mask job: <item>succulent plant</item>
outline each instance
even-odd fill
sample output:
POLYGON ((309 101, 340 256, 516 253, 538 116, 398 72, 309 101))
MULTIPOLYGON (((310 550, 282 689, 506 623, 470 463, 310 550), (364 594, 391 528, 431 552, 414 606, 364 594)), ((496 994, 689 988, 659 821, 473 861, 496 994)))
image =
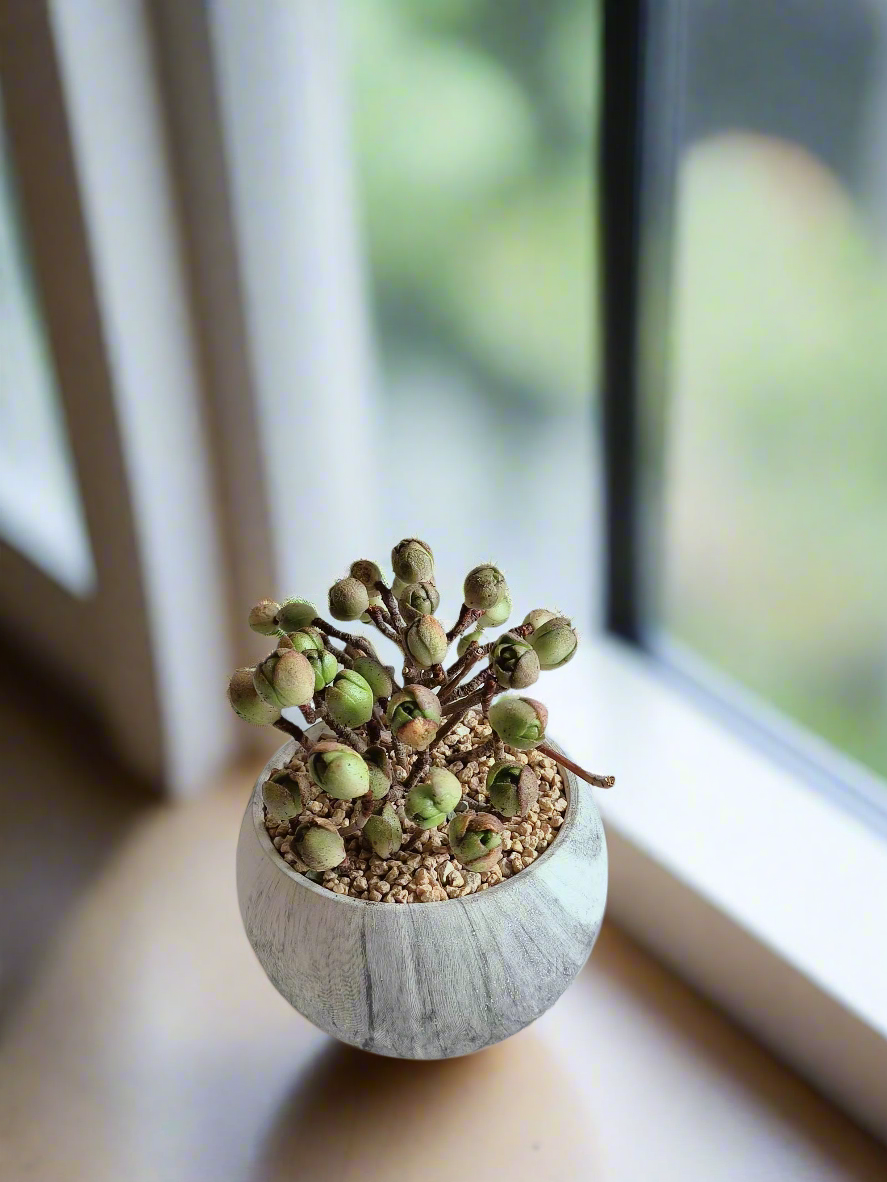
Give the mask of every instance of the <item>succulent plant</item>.
POLYGON ((362 583, 369 592, 374 592, 377 583, 383 581, 383 573, 376 563, 368 559, 361 559, 352 563, 349 572, 350 576, 362 583))
POLYGON ((315 694, 315 677, 313 669, 303 654, 292 649, 272 653, 255 668, 253 680, 256 691, 267 703, 280 709, 306 705, 315 694))
POLYGON ((290 820, 301 812, 300 799, 297 798, 296 786, 294 782, 285 771, 280 771, 273 774, 262 786, 262 797, 267 817, 271 820, 281 823, 290 820))
POLYGON ((274 725, 281 717, 280 709, 270 704, 259 695, 254 684, 254 670, 251 666, 236 669, 229 680, 228 691, 228 700, 236 714, 245 721, 257 725, 274 725))
POLYGON ((450 822, 448 830, 448 838, 452 857, 466 869, 478 873, 489 871, 502 858, 502 838, 503 824, 490 813, 461 813, 454 816, 450 822))
POLYGON ((398 598, 401 612, 405 621, 412 621, 423 615, 433 615, 440 603, 440 596, 433 582, 427 581, 423 582, 406 584, 398 598))
POLYGON ((530 611, 526 616, 523 623, 535 629, 547 621, 557 617, 558 613, 542 608, 538 608, 530 611))
POLYGON ((278 626, 281 631, 288 633, 301 629, 310 624, 318 615, 316 607, 308 601, 300 598, 293 598, 285 601, 281 606, 276 617, 278 626))
POLYGON ((407 584, 417 583, 434 580, 434 563, 432 549, 423 541, 413 538, 407 538, 398 543, 392 550, 392 566, 395 576, 407 584))
POLYGON ((339 672, 324 693, 324 702, 332 718, 341 725, 351 728, 365 724, 372 716, 374 699, 372 689, 364 677, 353 670, 346 669, 339 672))
POLYGON ((446 632, 438 620, 430 615, 419 615, 408 627, 404 635, 405 647, 417 666, 426 669, 442 662, 446 655, 449 645, 446 632))
POLYGON ((328 596, 330 613, 335 620, 342 621, 351 621, 358 620, 366 612, 369 605, 369 594, 365 585, 356 578, 350 576, 336 582, 330 589, 328 596))
POLYGON ((577 650, 578 642, 578 635, 568 619, 561 617, 547 620, 535 626, 529 640, 539 658, 540 666, 544 671, 560 668, 571 660, 577 650))
POLYGON ((463 635, 459 640, 457 646, 457 654, 460 658, 464 656, 470 646, 473 644, 481 645, 483 642, 483 630, 479 628, 473 632, 463 635))
POLYGON ((352 664, 352 669, 365 679, 369 685, 375 699, 387 699, 392 694, 393 686, 391 676, 381 663, 367 656, 356 658, 352 664))
POLYGON ((509 619, 512 609, 512 600, 509 592, 506 588, 494 606, 485 611, 478 621, 479 628, 499 627, 509 619))
POLYGON ((462 787, 456 776, 445 768, 433 767, 429 770, 425 781, 414 785, 407 796, 405 803, 405 811, 407 816, 423 829, 435 828, 444 822, 448 814, 452 812, 461 799, 462 787))
POLYGON ((363 829, 363 835, 372 848, 377 857, 385 859, 389 858, 400 849, 403 842, 403 832, 397 812, 392 804, 388 803, 382 808, 381 813, 372 815, 367 821, 363 829))
POLYGON ((530 698, 520 697, 501 697, 490 707, 489 722, 497 736, 508 746, 520 751, 530 750, 538 746, 544 741, 548 715, 547 710, 542 703, 530 698))
MULTIPOLYGON (((440 828, 450 818, 445 837, 429 836, 432 847, 445 841, 455 862, 482 875, 492 870, 503 854, 503 818, 527 818, 539 796, 539 782, 532 768, 514 756, 536 749, 592 784, 609 788, 613 778, 592 776, 546 742, 547 710, 538 700, 518 695, 547 670, 559 669, 575 655, 579 639, 569 619, 547 608, 532 609, 521 624, 484 641, 485 629, 502 629, 512 613, 512 599, 503 572, 488 562, 472 568, 464 580, 463 603, 449 632, 437 616, 440 605, 431 548, 419 538, 404 538, 392 549, 393 578, 389 590, 385 571, 370 558, 358 559, 329 590, 329 609, 334 621, 369 623, 403 651, 402 689, 394 666, 384 666, 367 638, 341 629, 319 617, 315 605, 302 598, 259 600, 249 613, 249 626, 277 647, 254 668, 237 668, 227 686, 230 705, 241 718, 254 724, 275 727, 294 740, 314 785, 333 799, 353 802, 348 819, 344 808, 333 814, 341 824, 317 816, 291 828, 311 811, 302 797, 308 785, 295 762, 271 774, 261 787, 266 824, 285 857, 297 853, 303 873, 315 881, 346 859, 345 838, 356 856, 362 841, 378 858, 389 859, 403 846, 404 830, 440 828), (471 759, 483 760, 491 750, 496 754, 484 785, 491 812, 466 812, 474 797, 462 802, 463 785, 446 764, 459 769, 471 759), (473 708, 485 716, 494 735, 469 750, 469 730, 458 725, 473 708), (315 741, 281 711, 299 707, 307 724, 320 718, 337 736, 315 741), (446 654, 454 642, 459 656, 445 669, 446 654)), ((476 791, 479 781, 471 774, 468 792, 476 791)))
POLYGON ((387 720, 392 732, 399 742, 416 751, 424 751, 436 735, 442 719, 442 709, 439 697, 426 687, 413 684, 396 693, 390 698, 387 713, 387 720))
POLYGON ((321 741, 314 745, 308 760, 308 770, 313 782, 328 795, 336 799, 351 800, 367 794, 370 784, 368 767, 361 755, 352 748, 339 742, 321 741))
POLYGON ((490 656, 490 667, 494 673, 499 685, 507 689, 523 689, 528 687, 538 679, 540 668, 539 657, 530 644, 512 633, 506 633, 496 642, 490 656))
POLYGON ((466 577, 463 591, 465 604, 471 608, 487 611, 495 607, 508 589, 502 572, 493 565, 483 564, 474 568, 466 577))
POLYGON ((495 762, 487 774, 486 783, 486 792, 491 804, 496 811, 507 817, 525 817, 538 799, 539 781, 534 771, 527 765, 508 760, 495 762))
POLYGON ((271 636, 277 635, 279 631, 276 617, 281 605, 269 599, 262 599, 251 609, 248 619, 249 627, 254 631, 262 635, 271 636))
POLYGON ((312 871, 326 871, 339 865, 345 860, 346 854, 344 841, 337 829, 331 822, 321 818, 316 818, 298 826, 294 835, 292 845, 299 859, 312 871))

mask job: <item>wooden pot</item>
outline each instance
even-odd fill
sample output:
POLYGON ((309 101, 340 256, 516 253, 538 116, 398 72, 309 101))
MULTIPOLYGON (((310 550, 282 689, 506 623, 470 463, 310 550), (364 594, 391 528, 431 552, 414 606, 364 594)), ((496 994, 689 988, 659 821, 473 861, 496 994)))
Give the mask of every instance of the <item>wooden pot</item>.
POLYGON ((242 821, 237 854, 237 884, 241 913, 248 938, 272 984, 302 1015, 334 1038, 378 1054, 407 1059, 438 1059, 470 1054, 517 1033, 546 1011, 560 996, 587 961, 603 920, 607 888, 607 854, 602 822, 590 790, 562 768, 568 800, 564 823, 552 845, 528 868, 483 892, 445 902, 397 904, 372 902, 334 894, 290 868, 275 849, 264 826, 261 787, 267 778, 291 759, 296 749, 290 740, 272 758, 259 775, 242 821))

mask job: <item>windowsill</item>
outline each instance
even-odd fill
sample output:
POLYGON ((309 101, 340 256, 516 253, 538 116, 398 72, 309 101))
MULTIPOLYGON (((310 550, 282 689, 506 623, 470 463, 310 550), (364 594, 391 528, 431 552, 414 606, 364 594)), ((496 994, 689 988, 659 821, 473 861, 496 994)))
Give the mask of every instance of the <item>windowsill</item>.
POLYGON ((717 979, 744 969, 724 948, 730 928, 756 944, 754 981, 744 983, 737 1016, 881 1135, 887 1134, 887 1101, 874 1081, 866 1087, 862 1061, 849 1053, 849 1038, 865 1039, 866 1066, 887 1071, 887 996, 884 934, 887 930, 887 845, 879 835, 715 719, 653 671, 645 659, 616 642, 599 637, 559 675, 545 679, 544 698, 551 711, 553 737, 561 739, 571 755, 595 771, 617 775, 615 790, 597 794, 613 838, 612 915, 726 1005, 737 982, 717 979), (797 989, 786 988, 785 969, 816 993, 816 1001, 779 1013, 798 998, 797 989), (767 960, 781 971, 770 983, 761 977, 767 960), (838 1019, 840 1012, 842 1039, 827 1038, 838 1019), (720 926, 702 916, 715 908, 720 926), (829 1062, 818 1063, 818 1041, 829 1062), (670 892, 662 872, 676 885, 670 892))

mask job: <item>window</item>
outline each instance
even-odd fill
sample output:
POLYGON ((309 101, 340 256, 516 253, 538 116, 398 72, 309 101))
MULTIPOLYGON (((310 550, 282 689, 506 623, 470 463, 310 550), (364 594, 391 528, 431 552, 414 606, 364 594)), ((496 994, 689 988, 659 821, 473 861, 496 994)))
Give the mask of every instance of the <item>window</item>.
POLYGON ((676 179, 676 219, 670 323, 672 344, 663 487, 663 537, 658 621, 666 633, 774 707, 881 775, 887 774, 887 347, 887 175, 884 152, 887 121, 887 5, 860 0, 789 5, 765 0, 689 4, 684 28, 683 111, 676 179))
POLYGON ((516 0, 442 0, 429 4, 397 0, 349 0, 342 6, 349 57, 357 188, 380 373, 377 411, 383 478, 381 515, 388 538, 425 530, 453 584, 445 593, 458 596, 461 573, 482 556, 496 554, 524 611, 555 593, 583 621, 596 609, 596 589, 589 575, 596 547, 593 506, 596 470, 592 409, 595 380, 592 137, 597 89, 596 4, 593 0, 562 0, 542 5, 516 0), (434 478, 417 486, 412 481, 427 471, 434 478))
POLYGON ((3 110, 0 102, 0 529, 6 538, 73 593, 82 596, 91 590, 95 578, 90 548, 63 420, 37 292, 30 261, 27 239, 3 125, 3 110))

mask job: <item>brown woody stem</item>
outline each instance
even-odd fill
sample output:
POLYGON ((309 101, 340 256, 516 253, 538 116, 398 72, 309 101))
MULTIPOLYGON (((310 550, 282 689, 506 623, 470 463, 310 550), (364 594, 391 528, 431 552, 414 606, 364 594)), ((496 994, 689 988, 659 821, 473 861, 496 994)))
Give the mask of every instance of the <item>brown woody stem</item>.
POLYGON ((486 653, 488 646, 479 646, 473 643, 466 651, 464 655, 447 670, 447 679, 440 692, 439 697, 442 702, 451 697, 462 679, 470 670, 486 653))
POLYGON ((372 645, 366 638, 341 631, 318 616, 312 621, 312 625, 327 636, 331 636, 347 645, 351 645, 377 660, 377 655, 372 645))
POLYGON ((367 609, 367 613, 373 623, 382 634, 399 646, 400 646, 400 638, 398 634, 390 624, 386 620, 382 609, 377 606, 371 606, 367 609))
POLYGON ((474 609, 463 603, 461 606, 459 616, 455 624, 447 633, 447 639, 451 643, 464 632, 473 624, 477 622, 484 613, 481 609, 474 609))
POLYGON ((351 746, 358 752, 362 754, 366 751, 367 745, 363 738, 350 728, 337 722, 324 704, 320 704, 319 712, 325 723, 345 742, 351 746))
POLYGON ((463 704, 472 705, 481 700, 478 694, 482 692, 489 682, 491 675, 489 669, 485 671, 465 685, 457 696, 450 699, 442 708, 447 713, 463 704))
POLYGON ((615 783, 615 777, 597 775, 589 772, 549 746, 543 744, 538 746, 536 750, 572 772, 581 779, 595 787, 604 788, 611 788, 615 783))
POLYGON ((379 581, 375 584, 375 588, 379 593, 384 603, 395 629, 400 633, 406 625, 401 615, 397 601, 392 590, 386 586, 384 582, 379 581))
POLYGON ((477 745, 467 752, 457 754, 457 759, 462 761, 465 765, 472 760, 476 760, 488 754, 495 741, 490 738, 477 745))
POLYGON ((305 732, 298 726, 285 718, 281 717, 272 724, 272 726, 296 741, 296 743, 304 746, 306 750, 310 748, 310 742, 306 737, 305 732))
POLYGON ((429 749, 429 756, 435 751, 459 723, 462 717, 458 712, 449 718, 443 727, 438 733, 433 743, 429 749))
POLYGON ((421 753, 416 756, 413 766, 407 779, 403 785, 403 794, 408 793, 428 768, 431 762, 430 753, 426 751, 421 753))

